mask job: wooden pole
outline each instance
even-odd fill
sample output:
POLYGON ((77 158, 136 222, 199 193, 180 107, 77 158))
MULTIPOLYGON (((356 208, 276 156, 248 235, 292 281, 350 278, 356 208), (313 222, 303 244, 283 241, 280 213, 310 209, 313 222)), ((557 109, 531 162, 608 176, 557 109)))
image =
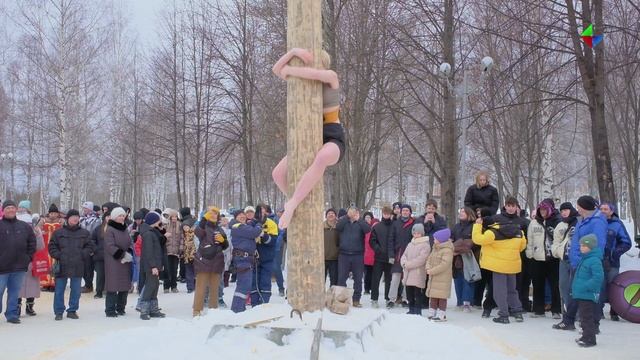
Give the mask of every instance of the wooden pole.
MULTIPOLYGON (((324 290, 325 286, 324 265, 323 216, 324 187, 321 181, 298 207, 287 231, 288 266, 287 283, 288 287, 287 298, 292 307, 301 311, 315 311, 324 308, 324 290)), ((311 164, 317 152, 322 147, 322 83, 290 77, 287 82, 287 128, 288 184, 289 196, 293 193, 294 189, 302 175, 311 164)), ((288 14, 287 45, 289 49, 296 47, 308 49, 313 52, 316 68, 320 63, 320 53, 322 49, 321 0, 288 0, 287 4, 288 14)), ((301 66, 302 62, 295 57, 289 65, 301 66)))

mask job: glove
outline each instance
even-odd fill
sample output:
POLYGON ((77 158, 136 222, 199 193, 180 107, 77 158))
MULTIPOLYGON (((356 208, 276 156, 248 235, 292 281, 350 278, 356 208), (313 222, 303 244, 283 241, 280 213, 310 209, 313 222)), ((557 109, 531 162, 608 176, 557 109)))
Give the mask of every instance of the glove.
POLYGON ((224 241, 224 237, 219 233, 217 233, 214 237, 214 241, 218 243, 223 243, 224 241))
POLYGON ((129 263, 133 261, 133 259, 132 255, 128 252, 127 251, 122 259, 121 258, 121 263, 124 264, 129 263))
POLYGON ((388 262, 393 265, 395 263, 395 259, 393 258, 389 258, 389 261, 388 262))

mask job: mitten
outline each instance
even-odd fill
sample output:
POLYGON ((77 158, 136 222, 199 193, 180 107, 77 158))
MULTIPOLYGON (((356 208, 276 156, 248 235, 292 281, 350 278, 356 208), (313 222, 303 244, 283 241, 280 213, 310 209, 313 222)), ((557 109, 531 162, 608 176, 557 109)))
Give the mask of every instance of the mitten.
POLYGON ((129 252, 125 252, 125 253, 121 261, 122 264, 129 263, 133 261, 133 257, 132 256, 129 252))

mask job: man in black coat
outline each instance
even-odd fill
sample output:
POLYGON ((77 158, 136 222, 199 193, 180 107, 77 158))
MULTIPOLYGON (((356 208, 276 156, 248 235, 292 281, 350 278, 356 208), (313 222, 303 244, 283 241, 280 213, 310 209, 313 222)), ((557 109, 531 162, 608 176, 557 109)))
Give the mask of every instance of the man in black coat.
POLYGON ((366 234, 371 231, 370 226, 362 219, 360 219, 360 212, 356 207, 350 207, 346 216, 342 217, 337 223, 336 228, 339 233, 338 279, 338 286, 346 286, 346 282, 349 276, 349 272, 353 273, 354 284, 353 307, 360 307, 360 300, 362 292, 364 265, 364 252, 365 248, 364 239, 366 234))
POLYGON ((4 293, 6 288, 8 297, 7 302, 8 308, 5 313, 5 317, 9 323, 19 324, 20 322, 18 311, 18 299, 25 275, 31 262, 36 249, 36 241, 35 234, 30 225, 25 222, 18 220, 16 216, 17 210, 17 206, 12 200, 6 200, 2 205, 4 215, 0 223, 0 313, 2 310, 4 293))
POLYGON ((140 263, 141 265, 141 271, 145 273, 145 284, 140 299, 139 305, 141 314, 140 317, 143 320, 148 320, 153 317, 166 317, 159 309, 157 296, 159 287, 159 276, 164 267, 164 259, 166 255, 162 241, 163 234, 159 230, 161 223, 161 215, 156 212, 149 212, 145 217, 144 222, 140 227, 140 231, 142 238, 142 250, 140 263))
POLYGON ((478 213, 479 209, 485 208, 489 209, 491 215, 495 215, 499 207, 499 198, 497 189, 489 184, 489 175, 485 172, 479 172, 476 176, 476 183, 468 188, 464 200, 464 205, 469 207, 478 213))
POLYGON ((391 279, 391 268, 392 264, 389 261, 389 239, 393 222, 393 211, 391 207, 385 206, 382 210, 382 217, 381 221, 373 226, 370 241, 370 246, 374 251, 375 255, 372 276, 371 295, 372 307, 378 307, 379 289, 379 285, 382 275, 384 274, 385 289, 384 296, 386 301, 389 301, 389 294, 391 279))
POLYGON ((67 212, 67 219, 63 226, 54 232, 48 246, 50 256, 55 259, 58 264, 59 268, 55 274, 55 283, 54 306, 55 320, 62 320, 62 314, 67 310, 67 317, 73 319, 78 319, 77 312, 79 308, 79 303, 81 292, 81 283, 82 279, 85 274, 85 262, 91 255, 94 251, 94 247, 93 243, 90 239, 89 231, 80 227, 80 215, 77 210, 72 209, 67 212), (68 281, 70 285, 69 307, 65 308, 64 294, 66 287, 68 281))

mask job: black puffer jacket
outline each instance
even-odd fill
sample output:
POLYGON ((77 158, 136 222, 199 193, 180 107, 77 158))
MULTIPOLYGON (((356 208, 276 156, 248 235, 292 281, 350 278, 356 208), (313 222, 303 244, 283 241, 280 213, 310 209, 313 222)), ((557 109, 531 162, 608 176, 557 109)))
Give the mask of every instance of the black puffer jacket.
POLYGON ((90 238, 89 232, 78 225, 72 227, 65 223, 62 227, 54 232, 49 242, 48 247, 50 256, 58 261, 60 265, 60 272, 55 276, 58 278, 75 278, 84 276, 84 269, 85 259, 89 258, 91 253, 94 252, 94 245, 90 238))
POLYGON ((389 238, 390 238, 393 221, 392 219, 382 219, 382 221, 377 223, 372 227, 372 231, 371 235, 370 244, 375 253, 375 260, 387 263, 390 257, 389 254, 389 238))
POLYGON ((142 246, 141 258, 140 263, 142 271, 149 271, 154 268, 158 269, 158 271, 162 271, 164 266, 164 259, 166 255, 162 241, 163 235, 157 228, 153 228, 144 223, 140 225, 140 233, 143 241, 142 246))
POLYGON ((364 254, 365 245, 364 242, 364 238, 367 233, 371 231, 370 227, 364 220, 360 220, 352 222, 347 216, 345 216, 339 220, 336 227, 339 233, 339 254, 356 255, 364 254))
POLYGON ((498 192, 496 188, 491 185, 487 185, 481 188, 474 184, 470 186, 467 190, 464 200, 464 204, 469 207, 475 211, 479 208, 487 208, 491 211, 491 215, 495 215, 499 207, 499 201, 498 192))
POLYGON ((10 219, 3 218, 0 222, 0 274, 5 274, 15 272, 26 272, 28 267, 36 250, 36 240, 34 231, 30 225, 16 218, 10 219))

